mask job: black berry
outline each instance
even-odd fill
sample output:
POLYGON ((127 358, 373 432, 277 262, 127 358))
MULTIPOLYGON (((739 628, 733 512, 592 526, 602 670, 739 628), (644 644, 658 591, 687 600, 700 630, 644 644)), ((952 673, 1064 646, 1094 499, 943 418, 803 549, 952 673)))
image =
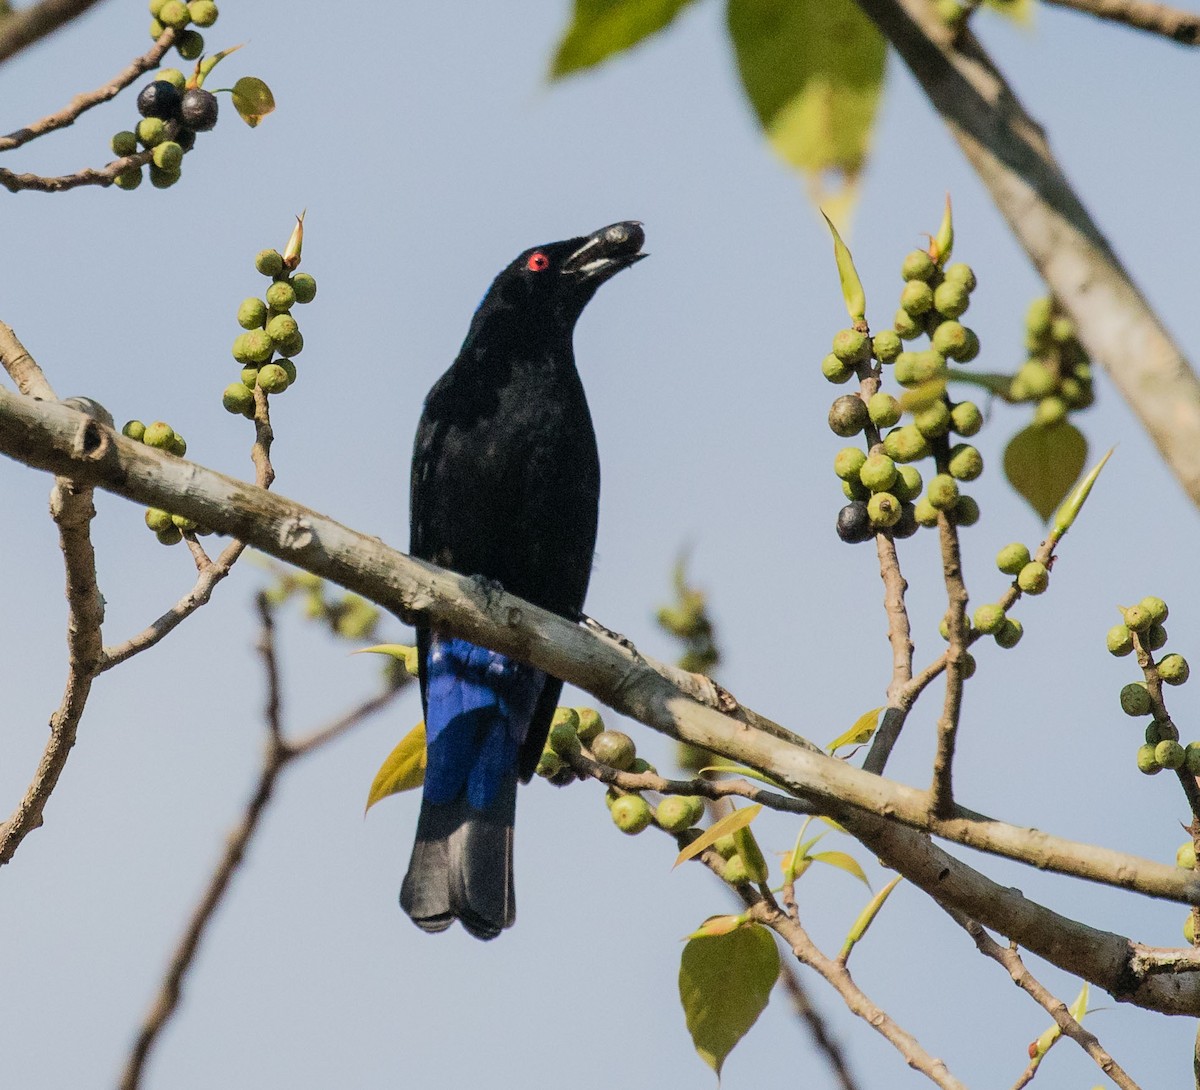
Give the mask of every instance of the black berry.
POLYGON ((197 131, 209 131, 216 125, 218 113, 218 103, 216 97, 210 92, 201 88, 193 88, 183 93, 181 107, 181 119, 188 128, 197 131))
POLYGON ((846 505, 839 511, 836 527, 838 535, 843 541, 852 544, 867 541, 875 535, 871 525, 867 502, 855 501, 846 505))
POLYGON ((183 97, 173 84, 165 80, 155 80, 142 89, 137 100, 137 107, 142 117, 155 117, 164 120, 170 120, 178 118, 183 97))

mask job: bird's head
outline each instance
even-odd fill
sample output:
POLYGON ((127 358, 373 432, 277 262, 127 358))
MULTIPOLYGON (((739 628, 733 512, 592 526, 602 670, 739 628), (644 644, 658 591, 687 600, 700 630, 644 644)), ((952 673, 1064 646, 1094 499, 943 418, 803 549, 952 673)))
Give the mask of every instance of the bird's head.
POLYGON ((602 228, 589 235, 533 247, 525 251, 498 275, 477 311, 475 325, 497 321, 507 324, 514 321, 524 327, 527 336, 535 327, 544 327, 549 331, 570 334, 577 319, 600 285, 620 271, 648 256, 640 251, 645 238, 641 223, 625 220, 602 228))

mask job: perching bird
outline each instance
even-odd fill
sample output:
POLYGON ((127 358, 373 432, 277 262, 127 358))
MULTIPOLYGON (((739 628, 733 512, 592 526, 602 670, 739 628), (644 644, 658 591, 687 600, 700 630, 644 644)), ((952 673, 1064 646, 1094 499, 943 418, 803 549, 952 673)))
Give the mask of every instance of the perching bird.
MULTIPOLYGON (((573 354, 573 326, 601 283, 642 258, 643 230, 637 222, 620 222, 581 237, 528 249, 498 275, 476 312, 457 359, 428 394, 415 440, 411 479, 411 554, 452 570, 498 583, 503 589, 567 618, 579 618, 593 561, 600 481, 595 435, 573 354)), ((515 921, 512 850, 517 780, 528 781, 538 763, 563 683, 527 665, 459 639, 420 629, 418 635, 420 679, 427 738, 427 766, 416 841, 399 902, 418 926, 430 933, 447 929, 456 918, 475 937, 491 939, 515 921)))

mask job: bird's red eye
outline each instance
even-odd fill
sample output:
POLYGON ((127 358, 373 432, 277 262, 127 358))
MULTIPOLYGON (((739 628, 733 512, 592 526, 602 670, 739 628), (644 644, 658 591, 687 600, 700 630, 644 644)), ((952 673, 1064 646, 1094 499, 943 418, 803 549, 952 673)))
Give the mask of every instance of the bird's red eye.
POLYGON ((527 261, 527 268, 531 271, 537 272, 542 271, 549 267, 550 261, 546 254, 538 250, 530 256, 527 261))

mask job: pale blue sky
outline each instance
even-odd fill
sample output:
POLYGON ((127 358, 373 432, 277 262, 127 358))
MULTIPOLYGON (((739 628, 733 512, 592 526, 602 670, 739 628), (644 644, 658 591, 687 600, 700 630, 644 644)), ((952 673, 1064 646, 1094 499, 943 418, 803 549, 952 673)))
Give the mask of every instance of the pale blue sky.
MULTIPOLYGON (((696 3, 673 32, 594 74, 551 88, 542 79, 567 3, 344 6, 300 0, 288 5, 227 5, 210 43, 250 43, 219 71, 265 77, 281 108, 253 132, 227 106, 174 189, 5 196, 0 310, 63 393, 95 396, 119 417, 166 418, 189 438, 189 458, 247 475, 248 426, 220 409, 239 300, 260 289, 253 253, 286 240, 294 211, 309 209, 305 261, 321 292, 301 316, 306 342, 297 386, 275 404, 277 489, 396 545, 407 542, 407 460, 423 393, 451 360, 489 279, 523 248, 631 217, 645 222, 650 259, 603 288, 580 323, 575 346, 599 435, 604 479, 598 559, 587 609, 655 655, 672 653, 651 620, 680 547, 692 546, 694 575, 710 591, 726 659, 720 678, 749 705, 824 743, 881 700, 890 662, 872 549, 841 546, 832 530, 840 500, 821 359, 844 318, 826 235, 796 179, 767 150, 740 95, 715 0, 696 3)), ((685 1033, 675 987, 681 936, 731 902, 698 867, 672 872, 667 840, 617 834, 594 785, 523 790, 517 832, 518 925, 493 943, 419 933, 395 903, 415 825, 416 796, 385 801, 362 820, 364 795, 379 761, 420 716, 416 695, 288 775, 189 980, 182 1009, 151 1062, 148 1088, 449 1086, 712 1086, 685 1033)), ((262 687, 249 600, 262 574, 245 562, 209 605, 160 648, 99 681, 47 820, 2 873, 0 1085, 52 1089, 112 1085, 181 925, 250 789, 260 746, 262 687)), ((1156 592, 1171 603, 1171 647, 1200 657, 1200 610, 1191 569, 1197 518, 1104 378, 1096 406, 1079 419, 1095 450, 1120 447, 1060 557, 1050 595, 1019 607, 1027 637, 1013 653, 984 648, 966 702, 956 786, 965 804, 1010 819, 1169 861, 1180 838, 1180 792, 1132 769, 1140 731, 1118 711, 1116 692, 1135 672, 1102 650, 1115 604, 1156 592)), ((1048 8, 1028 34, 985 16, 978 27, 1142 288, 1190 350, 1196 290, 1194 54, 1048 8)), ((957 256, 975 265, 980 285, 968 320, 984 341, 980 366, 1001 370, 1020 360, 1021 316, 1039 284, 972 175, 902 69, 894 64, 852 243, 878 327, 895 308, 900 258, 937 224, 944 191, 956 199, 957 256)), ((1048 1019, 923 896, 902 886, 854 960, 860 984, 971 1086, 1011 1084, 1048 1019)), ((0 599, 0 812, 8 812, 33 771, 64 676, 62 579, 43 477, 4 463, 0 599)), ((102 81, 148 45, 143 4, 109 3, 0 70, 0 132, 20 127, 102 81)), ((134 505, 102 495, 95 530, 112 642, 140 628, 191 584, 187 553, 155 544, 134 505)), ((305 730, 354 701, 373 685, 375 665, 292 620, 281 628, 290 725, 305 730)), ((1027 411, 1001 408, 979 441, 990 469, 974 488, 984 519, 964 539, 975 605, 995 598, 1004 584, 990 559, 1009 540, 1039 541, 1040 525, 1000 481, 998 454, 1027 411)), ((1059 910, 1154 944, 1178 940, 1184 911, 957 852, 1059 910)), ((1096 993, 1092 1029, 1144 1086, 1184 1085, 1195 1024, 1119 1008, 1096 993)), ((831 1082, 779 995, 725 1067, 725 1089, 831 1082)), ((50 173, 105 161, 109 134, 135 121, 132 91, 65 132, 7 156, 4 165, 50 173)), ((865 1090, 928 1085, 814 979, 811 985, 865 1090)), ((936 654, 943 601, 931 534, 902 544, 920 663, 936 654)), ((836 948, 867 893, 832 870, 803 879, 802 916, 827 949, 836 948)), ((888 771, 910 783, 927 782, 936 692, 910 723, 888 771)), ((1042 1075, 1062 1087, 1103 1081, 1079 1050, 1062 1045, 1042 1075)), ((795 823, 764 822, 764 847, 787 850, 795 823)), ((666 765, 670 745, 634 724, 644 754, 666 765)), ((1032 959, 1044 982, 1070 1000, 1078 984, 1032 959)), ((1179 723, 1196 719, 1191 687, 1169 694, 1179 723)))

